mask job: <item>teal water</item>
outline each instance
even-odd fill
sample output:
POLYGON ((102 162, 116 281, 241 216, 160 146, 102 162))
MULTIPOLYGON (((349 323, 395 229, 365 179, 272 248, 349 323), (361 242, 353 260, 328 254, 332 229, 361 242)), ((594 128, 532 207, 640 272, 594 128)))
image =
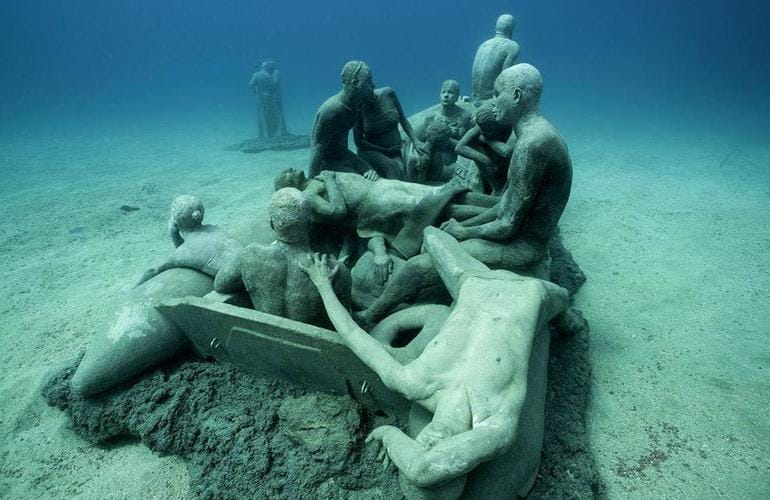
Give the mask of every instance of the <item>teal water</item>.
MULTIPOLYGON (((494 20, 502 11, 515 14, 522 61, 537 65, 545 77, 544 111, 565 136, 575 162, 575 185, 562 225, 565 241, 590 278, 577 300, 591 322, 593 377, 588 416, 591 449, 610 498, 763 498, 770 492, 770 462, 767 299, 770 288, 770 140, 768 3, 760 2, 589 2, 545 1, 532 6, 490 1, 360 3, 351 1, 277 3, 239 0, 217 2, 78 1, 0 2, 0 203, 6 212, 0 228, 3 255, 0 342, 0 407, 0 498, 74 498, 155 496, 184 498, 187 473, 181 459, 154 456, 136 442, 107 449, 88 446, 69 429, 65 416, 39 402, 39 388, 50 370, 82 350, 137 272, 156 261, 169 199, 183 191, 203 196, 213 222, 243 227, 260 218, 276 168, 307 166, 306 151, 246 156, 222 149, 255 133, 249 81, 253 63, 270 57, 279 63, 289 130, 308 133, 318 104, 338 90, 341 64, 356 57, 370 62, 376 83, 396 88, 408 115, 436 102, 440 81, 455 77, 468 92, 472 58, 479 43, 493 35, 494 20), (129 217, 114 209, 123 203, 143 208, 129 217)), ((254 231, 264 238, 264 222, 254 231)))

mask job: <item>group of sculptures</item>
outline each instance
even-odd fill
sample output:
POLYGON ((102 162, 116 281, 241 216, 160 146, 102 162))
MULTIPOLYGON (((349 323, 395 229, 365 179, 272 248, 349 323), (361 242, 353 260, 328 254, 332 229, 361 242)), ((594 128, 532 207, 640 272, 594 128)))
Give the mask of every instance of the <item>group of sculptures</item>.
MULTIPOLYGON (((277 176, 267 215, 277 239, 270 245, 242 245, 223 230, 203 223, 204 207, 197 197, 186 195, 174 199, 168 230, 176 249, 169 259, 144 274, 137 285, 147 287, 171 268, 193 268, 214 281, 195 285, 198 296, 211 286, 222 294, 246 290, 255 310, 314 325, 333 326, 344 344, 392 390, 413 402, 407 431, 391 426, 377 427, 367 439, 381 447, 380 458, 397 466, 405 495, 416 498, 501 498, 527 494, 536 478, 542 448, 546 373, 549 343, 548 323, 576 324, 566 290, 549 281, 549 244, 570 195, 573 168, 564 140, 539 110, 543 84, 540 72, 531 64, 516 64, 520 48, 512 39, 514 18, 505 14, 497 20, 495 37, 479 46, 472 69, 472 101, 461 98, 459 84, 453 80, 442 82, 439 103, 408 120, 392 87, 375 88, 371 70, 364 61, 349 61, 341 70, 341 90, 321 105, 315 118, 308 171, 288 169, 277 176), (408 340, 410 360, 394 355, 392 343, 406 332, 420 332, 408 340), (352 129, 357 152, 348 149, 348 136, 352 129)), ((265 62, 251 80, 258 97, 260 133, 268 136, 286 133, 275 63, 265 62)), ((110 389, 114 383, 99 383, 104 375, 82 367, 90 362, 88 353, 71 383, 74 390, 88 397, 110 389)), ((122 358, 142 357, 133 373, 152 366, 146 354, 122 352, 122 358)))

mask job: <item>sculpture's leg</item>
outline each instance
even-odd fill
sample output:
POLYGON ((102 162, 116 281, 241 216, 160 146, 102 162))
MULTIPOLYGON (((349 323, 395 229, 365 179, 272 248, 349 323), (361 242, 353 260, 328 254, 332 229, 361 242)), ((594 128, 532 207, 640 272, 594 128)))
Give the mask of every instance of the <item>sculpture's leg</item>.
POLYGON ((460 244, 457 240, 447 233, 434 227, 427 227, 424 232, 424 246, 426 251, 430 256, 437 271, 453 299, 457 299, 460 287, 465 278, 470 274, 489 272, 489 268, 478 260, 471 256, 460 244))

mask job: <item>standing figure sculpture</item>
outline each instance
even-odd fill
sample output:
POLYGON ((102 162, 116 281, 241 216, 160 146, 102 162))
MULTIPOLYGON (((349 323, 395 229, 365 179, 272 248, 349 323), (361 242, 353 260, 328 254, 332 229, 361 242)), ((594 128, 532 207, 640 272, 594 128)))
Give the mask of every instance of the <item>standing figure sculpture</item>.
MULTIPOLYGON (((528 64, 518 64, 504 71, 495 81, 497 122, 512 125, 517 138, 508 170, 506 187, 497 204, 483 213, 461 222, 450 220, 442 225, 443 229, 460 241, 463 248, 473 257, 494 269, 505 269, 546 279, 550 240, 558 231, 558 222, 569 198, 572 180, 572 166, 567 147, 557 130, 540 113, 540 101, 543 85, 539 70, 528 64)), ((358 317, 366 325, 374 324, 400 304, 414 297, 422 289, 440 281, 434 263, 428 255, 420 254, 408 260, 406 264, 391 277, 381 296, 358 317)))
POLYGON ((481 44, 476 53, 472 69, 472 96, 474 103, 478 106, 484 101, 494 97, 494 84, 497 77, 506 69, 514 65, 518 57, 520 49, 518 44, 511 39, 515 26, 514 17, 508 14, 503 14, 497 19, 495 36, 481 44))
POLYGON ((362 108, 374 100, 374 87, 371 70, 364 61, 350 61, 344 65, 341 74, 342 90, 325 101, 319 108, 316 115, 311 140, 311 157, 309 169, 309 177, 314 177, 323 170, 359 173, 373 179, 380 176, 364 160, 348 149, 348 134, 358 121, 362 108))
POLYGON ((392 88, 386 87, 374 90, 374 99, 365 103, 354 130, 354 137, 359 156, 371 166, 382 177, 402 180, 405 176, 404 145, 398 128, 400 124, 406 135, 418 151, 427 154, 423 146, 416 138, 411 125, 405 116, 397 95, 392 88))
POLYGON ((413 125, 415 136, 421 141, 428 142, 430 134, 429 130, 435 121, 444 121, 449 128, 451 134, 447 141, 441 141, 441 147, 433 147, 428 156, 419 150, 412 152, 418 155, 419 161, 408 162, 418 166, 418 170, 410 173, 410 180, 427 183, 442 183, 450 180, 454 171, 453 165, 457 158, 455 148, 458 142, 472 125, 472 118, 469 112, 457 105, 460 94, 460 87, 458 82, 454 80, 447 80, 442 83, 440 91, 440 103, 431 107, 421 113, 413 125))
POLYGON ((258 127, 258 138, 265 139, 287 135, 286 123, 283 112, 280 85, 280 74, 274 61, 269 60, 263 62, 258 70, 254 72, 249 84, 256 96, 258 127))

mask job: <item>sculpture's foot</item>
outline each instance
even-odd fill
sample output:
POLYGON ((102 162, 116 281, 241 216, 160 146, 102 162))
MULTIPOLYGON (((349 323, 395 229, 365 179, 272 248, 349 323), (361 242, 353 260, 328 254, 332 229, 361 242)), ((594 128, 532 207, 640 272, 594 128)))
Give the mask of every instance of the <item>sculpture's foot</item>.
POLYGON ((573 335, 579 333, 588 329, 588 323, 583 316, 581 311, 570 306, 565 312, 555 317, 552 323, 553 323, 560 335, 573 335))

